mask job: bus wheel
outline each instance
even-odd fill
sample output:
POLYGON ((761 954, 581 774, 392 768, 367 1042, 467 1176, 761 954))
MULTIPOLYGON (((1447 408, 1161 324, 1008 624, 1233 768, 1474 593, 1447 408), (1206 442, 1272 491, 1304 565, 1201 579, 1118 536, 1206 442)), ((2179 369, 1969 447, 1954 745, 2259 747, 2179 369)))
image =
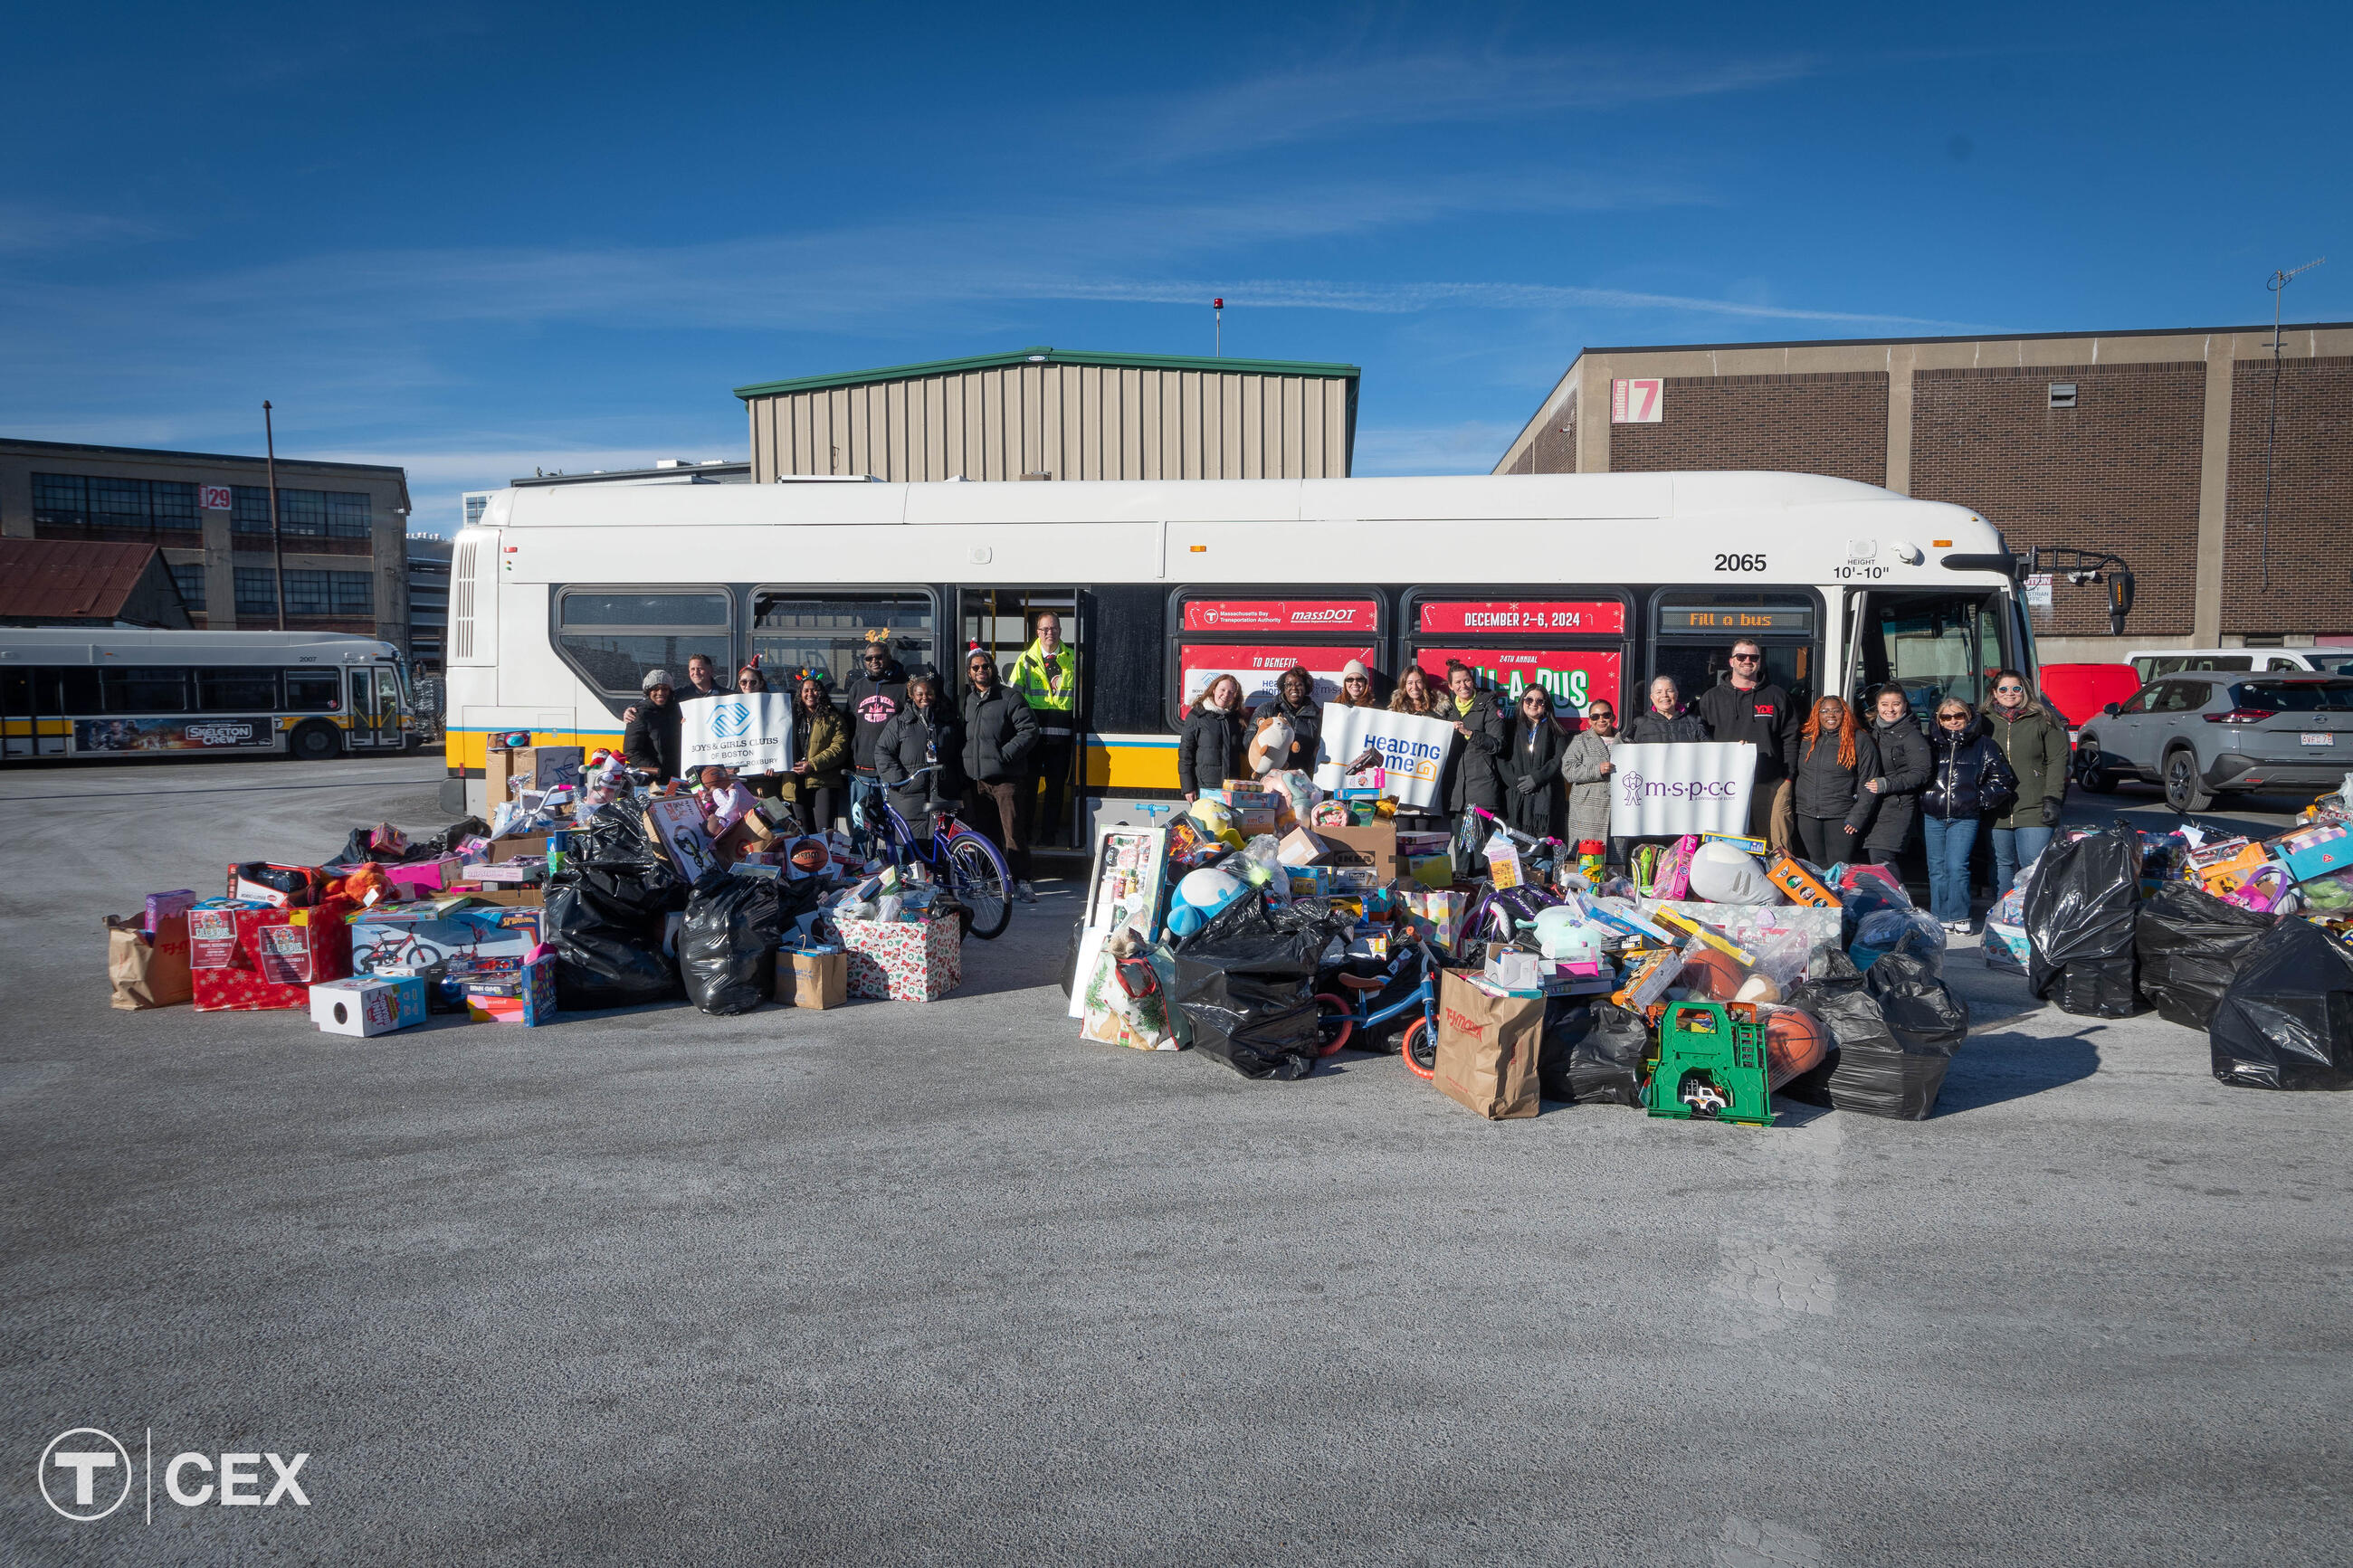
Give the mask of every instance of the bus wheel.
POLYGON ((297 760, 314 762, 326 760, 336 756, 342 749, 341 736, 334 726, 315 721, 299 725, 290 737, 290 752, 297 760))

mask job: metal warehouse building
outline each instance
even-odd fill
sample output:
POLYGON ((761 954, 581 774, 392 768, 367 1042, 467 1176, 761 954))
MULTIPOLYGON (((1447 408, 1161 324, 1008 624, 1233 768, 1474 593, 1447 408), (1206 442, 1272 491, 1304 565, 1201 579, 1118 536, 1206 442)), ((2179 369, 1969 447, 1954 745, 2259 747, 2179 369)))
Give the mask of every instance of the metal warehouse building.
POLYGON ((1004 353, 771 382, 735 389, 748 408, 754 482, 799 476, 869 476, 891 481, 1325 478, 1349 475, 1356 426, 1359 369, 1346 364, 1076 352, 1036 346, 1004 353))
POLYGON ((2124 639, 2108 638, 2101 590, 2058 582, 2037 629, 2046 658, 2116 658, 2125 647, 2353 643, 2353 323, 2285 327, 2275 357, 2270 326, 2080 334, 1585 349, 1495 466, 1497 474, 1758 468, 1831 474, 1979 510, 2016 545, 2068 545, 2115 552, 2134 568, 2139 594, 2124 639))

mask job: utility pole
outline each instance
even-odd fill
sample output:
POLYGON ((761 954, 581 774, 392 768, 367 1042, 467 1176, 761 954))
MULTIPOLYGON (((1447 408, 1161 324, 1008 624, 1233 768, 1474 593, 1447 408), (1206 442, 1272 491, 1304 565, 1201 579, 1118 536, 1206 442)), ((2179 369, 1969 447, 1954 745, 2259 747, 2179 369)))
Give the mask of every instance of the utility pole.
POLYGON ((2325 257, 2291 269, 2274 271, 2265 287, 2274 294, 2274 330, 2273 344, 2274 372, 2271 390, 2265 479, 2260 552, 2262 589, 2267 593, 2270 589, 2268 547, 2274 483, 2274 462, 2276 442, 2276 425, 2281 374, 2282 341, 2281 311, 2284 288, 2300 273, 2325 263, 2325 257))
POLYGON ((1215 325, 1214 357, 1222 357, 1222 317, 1223 299, 1219 297, 1213 299, 1213 308, 1215 325))
POLYGON ((266 468, 275 584, 276 611, 276 630, 287 630, 282 545, 280 529, 279 495, 274 468, 274 429, 272 424, 272 404, 265 399, 266 468))

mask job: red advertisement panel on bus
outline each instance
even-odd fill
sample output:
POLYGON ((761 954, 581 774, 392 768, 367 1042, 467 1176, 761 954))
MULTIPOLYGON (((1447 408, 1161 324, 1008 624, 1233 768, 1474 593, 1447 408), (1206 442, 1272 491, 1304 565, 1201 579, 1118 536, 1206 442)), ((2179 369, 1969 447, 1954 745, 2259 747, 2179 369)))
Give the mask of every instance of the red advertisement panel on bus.
POLYGON ((1620 696, 1621 656, 1618 651, 1480 649, 1423 646, 1416 650, 1415 658, 1435 687, 1443 688, 1449 660, 1460 660, 1474 670, 1480 686, 1501 690, 1514 704, 1528 685, 1536 685, 1552 695, 1556 718, 1577 718, 1586 704, 1596 700, 1611 703, 1614 711, 1623 712, 1620 696))
POLYGON ((1253 706, 1274 700, 1276 678, 1293 664, 1305 666, 1314 682, 1314 696, 1320 702, 1339 695, 1341 672, 1351 659, 1373 666, 1376 652, 1370 645, 1289 647, 1243 644, 1187 644, 1180 648, 1180 688, 1184 708, 1189 710, 1216 675, 1230 673, 1242 684, 1244 704, 1253 706))

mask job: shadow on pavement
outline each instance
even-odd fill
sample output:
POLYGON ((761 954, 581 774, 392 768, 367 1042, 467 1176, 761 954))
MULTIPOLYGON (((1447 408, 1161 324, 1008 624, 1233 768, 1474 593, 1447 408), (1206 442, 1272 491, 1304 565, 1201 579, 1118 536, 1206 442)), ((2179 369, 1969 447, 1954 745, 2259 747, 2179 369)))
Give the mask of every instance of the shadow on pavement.
POLYGON ((2100 1026, 2092 1021, 2071 1036, 2040 1039, 2015 1031, 1982 1036, 1974 1031, 1953 1060, 1934 1114, 1943 1118, 2036 1094, 2094 1076, 2100 1064, 2099 1051, 2087 1036, 2100 1026))

